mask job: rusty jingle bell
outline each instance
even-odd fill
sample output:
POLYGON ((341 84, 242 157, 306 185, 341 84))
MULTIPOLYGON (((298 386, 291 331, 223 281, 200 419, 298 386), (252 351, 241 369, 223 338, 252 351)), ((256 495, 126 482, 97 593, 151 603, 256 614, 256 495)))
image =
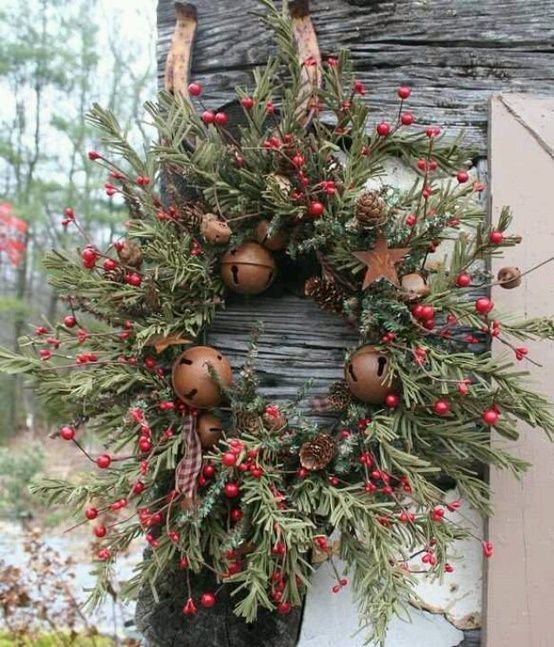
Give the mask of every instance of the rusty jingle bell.
POLYGON ((207 213, 202 217, 201 226, 201 233, 207 241, 213 244, 223 244, 228 242, 232 233, 231 229, 227 223, 221 220, 214 213, 207 213))
POLYGON ((196 430, 197 432, 203 449, 209 449, 219 442, 222 435, 222 424, 220 419, 216 416, 210 413, 204 413, 198 417, 196 430))
POLYGON ((255 232, 256 240, 267 249, 274 251, 278 251, 284 249, 287 244, 287 235, 281 231, 273 233, 271 236, 269 235, 270 225, 270 221, 264 219, 260 221, 256 227, 255 232))
POLYGON ((276 276, 276 264, 271 254, 263 247, 255 242, 246 242, 240 246, 229 250, 223 257, 221 261, 221 275, 226 286, 233 291, 242 294, 258 294, 269 288, 276 276))
POLYGON ((401 286, 404 292, 403 298, 408 301, 414 301, 427 296, 430 294, 430 288, 425 279, 420 273, 411 273, 402 276, 400 280, 401 286))
POLYGON ((179 356, 173 364, 172 375, 173 388, 177 396, 188 405, 199 408, 210 408, 218 405, 222 398, 219 386, 210 373, 210 365, 222 384, 228 386, 232 383, 232 370, 228 361, 217 349, 206 346, 195 346, 188 349, 179 356))
POLYGON ((384 383, 388 375, 389 369, 389 362, 387 356, 376 350, 374 346, 367 345, 360 348, 352 354, 345 367, 345 378, 349 388, 353 395, 362 401, 373 404, 382 404, 388 394, 392 392, 392 387, 384 383))

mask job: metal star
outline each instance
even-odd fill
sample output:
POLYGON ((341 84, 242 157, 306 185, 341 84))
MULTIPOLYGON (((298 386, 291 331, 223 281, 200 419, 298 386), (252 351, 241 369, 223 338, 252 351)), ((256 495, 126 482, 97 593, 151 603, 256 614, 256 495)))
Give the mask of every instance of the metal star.
POLYGON ((398 262, 402 260, 410 250, 410 248, 389 248, 386 239, 380 236, 377 240, 373 249, 366 251, 354 251, 352 255, 366 265, 368 269, 364 278, 362 290, 366 289, 374 282, 382 278, 387 280, 399 287, 399 281, 395 266, 398 262))

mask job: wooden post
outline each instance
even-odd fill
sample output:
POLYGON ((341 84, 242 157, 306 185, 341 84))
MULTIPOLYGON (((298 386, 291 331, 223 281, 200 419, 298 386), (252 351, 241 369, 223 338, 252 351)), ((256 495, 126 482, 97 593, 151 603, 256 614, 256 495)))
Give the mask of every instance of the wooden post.
MULTIPOLYGON (((489 523, 489 537, 495 546, 495 554, 488 564, 485 597, 485 647, 504 647, 515 645, 530 647, 546 647, 553 644, 551 619, 554 584, 554 519, 551 500, 554 489, 554 445, 547 441, 542 432, 522 424, 520 440, 515 444, 515 454, 533 465, 519 483, 511 475, 491 469, 490 478, 496 514, 489 523)), ((492 269, 495 274, 501 266, 516 265, 524 271, 554 255, 554 215, 551 190, 554 173, 554 99, 542 99, 521 95, 504 95, 493 98, 491 105, 490 142, 492 215, 493 223, 504 205, 510 206, 514 215, 512 230, 524 236, 522 244, 507 251, 505 260, 493 260, 492 269)), ((546 265, 524 278, 521 287, 511 290, 495 287, 492 296, 498 309, 531 318, 552 315, 554 303, 553 265, 546 265)), ((554 342, 528 343, 529 356, 544 365, 540 369, 524 360, 521 369, 528 370, 533 381, 532 386, 552 396, 554 391, 554 342)), ((506 347, 497 342, 492 349, 497 356, 507 351, 506 347)), ((499 437, 493 435, 493 443, 503 443, 499 437)))

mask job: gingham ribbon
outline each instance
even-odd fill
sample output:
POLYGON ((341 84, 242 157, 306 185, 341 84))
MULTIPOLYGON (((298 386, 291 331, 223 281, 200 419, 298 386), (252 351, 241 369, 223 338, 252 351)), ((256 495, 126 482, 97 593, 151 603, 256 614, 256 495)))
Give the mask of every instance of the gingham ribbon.
POLYGON ((197 479, 202 466, 202 451, 199 437, 196 431, 196 418, 189 414, 184 420, 182 434, 184 449, 184 456, 178 464, 175 471, 175 490, 188 499, 194 499, 197 483, 197 479))

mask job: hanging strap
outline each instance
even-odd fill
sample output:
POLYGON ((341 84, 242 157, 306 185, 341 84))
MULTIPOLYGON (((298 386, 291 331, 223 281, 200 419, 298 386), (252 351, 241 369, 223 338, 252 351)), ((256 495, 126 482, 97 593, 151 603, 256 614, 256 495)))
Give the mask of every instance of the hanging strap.
POLYGON ((308 126, 315 113, 314 103, 317 99, 317 90, 322 86, 322 61, 316 32, 310 16, 309 5, 309 0, 292 0, 289 4, 289 10, 298 53, 298 60, 301 67, 301 78, 303 83, 299 99, 298 119, 302 125, 308 126))
POLYGON ((192 49, 197 26, 197 12, 194 4, 175 2, 176 24, 166 62, 164 78, 164 87, 166 91, 181 95, 185 100, 190 101, 188 87, 190 80, 190 72, 192 57, 192 49))

